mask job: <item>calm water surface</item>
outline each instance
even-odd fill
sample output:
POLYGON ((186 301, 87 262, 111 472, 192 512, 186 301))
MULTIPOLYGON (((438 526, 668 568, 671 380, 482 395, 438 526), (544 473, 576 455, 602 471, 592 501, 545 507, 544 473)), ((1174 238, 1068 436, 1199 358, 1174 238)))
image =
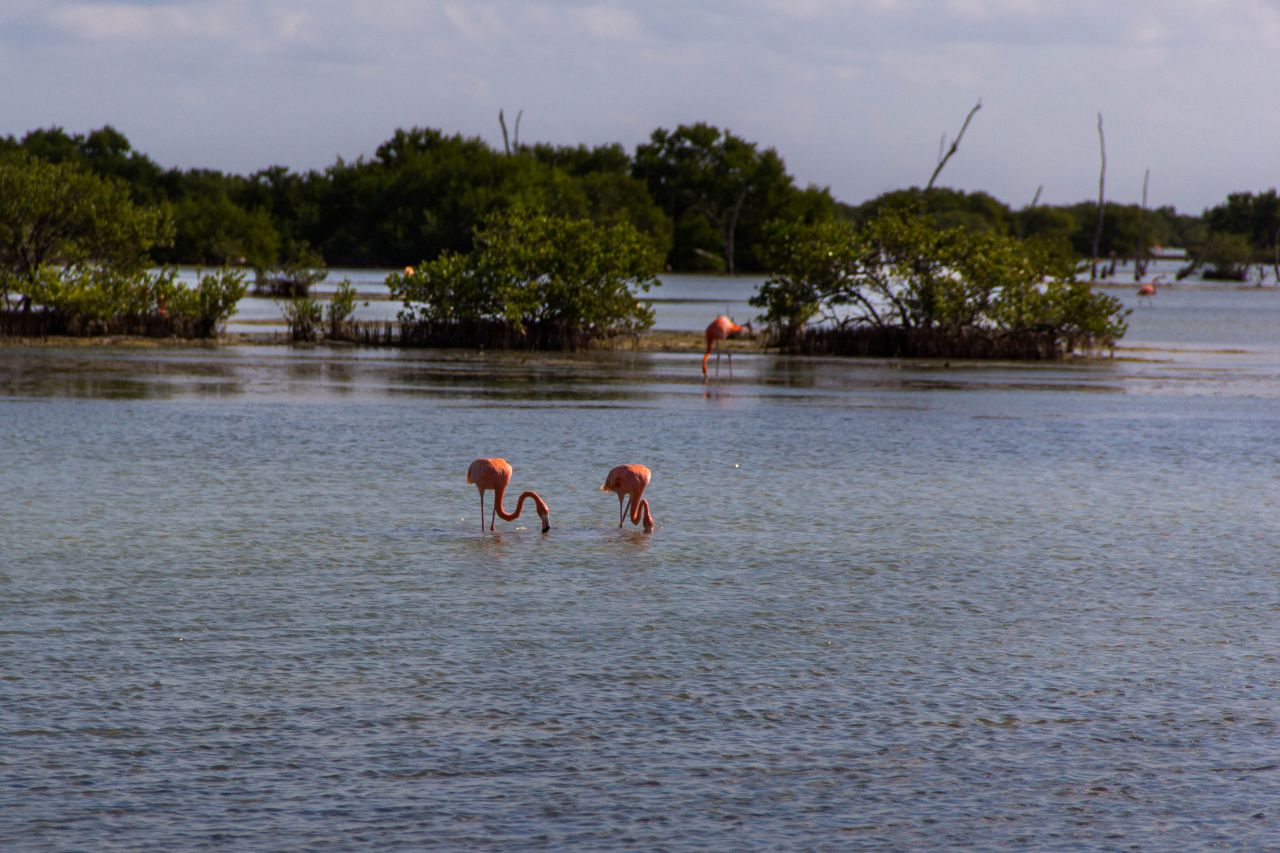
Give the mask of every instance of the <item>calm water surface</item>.
MULTIPOLYGON (((760 312, 747 304, 764 278, 759 276, 722 276, 682 274, 661 276, 661 284, 640 296, 651 301, 655 314, 655 328, 664 331, 703 330, 712 317, 724 313, 744 322, 760 312)), ((327 278, 313 289, 317 298, 326 299, 343 279, 350 281, 362 298, 357 303, 353 318, 363 321, 394 321, 402 308, 401 302, 389 300, 385 282, 388 270, 332 270, 327 278)), ((274 332, 283 335, 286 327, 280 306, 274 299, 250 296, 239 302, 236 313, 227 324, 227 330, 234 333, 274 332)), ((183 280, 193 283, 198 271, 190 268, 183 271, 183 280)))
POLYGON ((830 849, 1276 849, 1280 835, 1280 347, 1280 293, 1167 291, 1132 315, 1129 345, 1115 360, 1042 366, 899 363, 739 356, 718 383, 700 384, 696 356, 628 353, 565 357, 242 347, 208 349, 0 349, 0 850, 830 849), (535 515, 482 535, 466 465, 478 455, 503 455, 515 466, 514 489, 536 488, 551 504, 553 531, 541 536, 535 515), (634 460, 652 467, 653 535, 617 528, 617 500, 597 490, 609 466, 634 460))

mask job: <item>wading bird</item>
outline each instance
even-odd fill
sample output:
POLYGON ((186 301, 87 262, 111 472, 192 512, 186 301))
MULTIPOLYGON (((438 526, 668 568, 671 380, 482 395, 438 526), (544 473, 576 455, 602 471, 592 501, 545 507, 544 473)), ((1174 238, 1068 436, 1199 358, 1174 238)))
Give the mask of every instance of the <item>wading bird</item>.
POLYGON ((1157 287, 1160 281, 1160 277, 1158 276, 1150 282, 1142 283, 1137 291, 1138 301, 1140 305, 1144 297, 1149 300, 1153 298, 1157 291, 1157 287))
POLYGON ((503 458, 482 458, 474 461, 469 467, 467 474, 467 483, 476 485, 481 497, 481 529, 484 530, 484 492, 492 489, 495 493, 493 510, 491 514, 489 529, 494 530, 494 514, 508 521, 513 521, 520 517, 525 499, 532 499, 542 522, 542 532, 546 533, 550 529, 549 518, 549 508, 543 499, 534 491, 525 491, 520 495, 514 512, 508 513, 502 506, 505 491, 511 480, 512 468, 503 458))
POLYGON ((615 467, 609 472, 604 483, 601 487, 601 491, 611 491, 616 493, 619 500, 620 510, 620 529, 629 514, 632 524, 639 524, 642 520, 645 532, 653 531, 654 525, 648 500, 640 499, 651 478, 651 472, 647 467, 637 464, 628 464, 615 467), (623 507, 624 496, 630 499, 625 510, 623 507))
MULTIPOLYGON (((750 321, 743 325, 736 324, 729 317, 722 315, 717 317, 706 329, 705 334, 707 344, 702 363, 702 374, 707 377, 707 363, 714 346, 717 356, 716 367, 716 373, 718 377, 720 354, 719 342, 744 330, 751 332, 752 330, 750 321)), ((730 375, 732 370, 731 351, 728 352, 730 375)))

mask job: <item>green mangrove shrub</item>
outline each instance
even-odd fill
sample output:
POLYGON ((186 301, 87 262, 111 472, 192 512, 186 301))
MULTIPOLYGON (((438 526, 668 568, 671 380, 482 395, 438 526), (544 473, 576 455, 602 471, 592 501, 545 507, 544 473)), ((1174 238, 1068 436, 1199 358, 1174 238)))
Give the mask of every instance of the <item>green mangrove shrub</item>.
POLYGON ((44 267, 34 283, 24 287, 36 307, 32 310, 6 312, 0 329, 11 335, 54 335, 87 336, 108 334, 208 338, 217 336, 247 290, 241 271, 221 270, 199 276, 194 287, 181 283, 174 268, 129 273, 115 268, 78 264, 62 268, 44 267))
POLYGON ((1180 280, 1202 269, 1203 278, 1210 280, 1247 281, 1250 265, 1256 257, 1247 235, 1223 232, 1211 232, 1202 242, 1192 247, 1189 263, 1179 271, 1177 276, 1180 280))
POLYGON ((314 341, 323 321, 323 305, 313 297, 298 295, 289 299, 277 301, 289 330, 290 337, 293 341, 304 342, 314 341))
POLYGON ((1049 243, 957 228, 940 228, 916 211, 890 209, 860 223, 773 223, 766 258, 772 272, 751 301, 781 347, 797 351, 847 352, 851 354, 1050 358, 1080 347, 1109 347, 1125 333, 1127 312, 1119 300, 1075 280, 1072 260, 1049 243))
POLYGON ((346 327, 355 311, 357 295, 356 287, 345 277, 337 286, 334 293, 325 308, 326 333, 330 339, 338 339, 346 337, 346 327))
POLYGON ((392 296, 401 300, 402 341, 418 344, 577 349, 607 337, 638 332, 653 325, 653 309, 637 296, 659 283, 654 272, 662 262, 649 239, 627 222, 604 226, 582 219, 554 216, 518 208, 492 215, 474 232, 474 250, 465 254, 446 252, 435 260, 387 277, 392 296))
POLYGON ((17 150, 0 156, 0 308, 7 308, 14 297, 28 311, 53 284, 55 278, 83 279, 97 273, 107 287, 111 281, 136 280, 151 265, 149 250, 172 242, 174 225, 168 207, 143 207, 132 202, 128 185, 121 181, 100 177, 70 162, 50 163, 17 150))
POLYGON ((288 240, 285 245, 280 263, 273 268, 256 268, 255 273, 254 293, 258 295, 288 298, 309 296, 312 287, 325 279, 328 273, 323 256, 309 245, 305 240, 288 240))

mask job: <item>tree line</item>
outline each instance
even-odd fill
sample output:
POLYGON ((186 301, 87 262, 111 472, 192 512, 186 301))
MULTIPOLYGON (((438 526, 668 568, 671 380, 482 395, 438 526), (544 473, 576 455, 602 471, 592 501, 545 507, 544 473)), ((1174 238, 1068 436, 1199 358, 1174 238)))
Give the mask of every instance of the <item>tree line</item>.
POLYGON ((797 352, 1038 358, 1113 344, 1125 331, 1123 305, 1075 279, 1083 251, 1139 258, 1155 244, 1192 246, 1191 266, 1205 262, 1208 247, 1229 242, 1243 246, 1247 264, 1269 249, 1280 278, 1280 209, 1274 193, 1235 195, 1197 220, 1167 208, 1107 204, 1100 242, 1097 204, 1013 209, 986 194, 929 187, 890 192, 855 207, 837 202, 826 188, 798 187, 777 152, 702 122, 656 131, 630 155, 620 146, 510 145, 498 152, 481 140, 429 129, 399 130, 371 156, 300 174, 277 166, 244 177, 208 170, 163 170, 110 126, 79 136, 54 128, 0 141, 0 333, 214 336, 246 291, 243 268, 254 269, 257 286, 290 299, 293 336, 306 340, 325 318, 305 289, 328 265, 402 267, 386 283, 405 306, 398 324, 375 333, 348 322, 355 295, 348 286, 330 306, 326 335, 396 345, 578 348, 650 327, 653 313, 639 295, 658 283, 656 271, 766 272, 768 277, 751 303, 764 310, 774 345, 797 352), (192 287, 178 285, 174 263, 214 267, 192 287))
MULTIPOLYGON (((173 224, 172 239, 149 249, 153 262, 273 269, 291 263, 390 268, 472 250, 475 231, 493 214, 518 207, 610 226, 628 222, 649 240, 666 270, 681 272, 766 272, 767 226, 771 221, 863 221, 906 202, 919 206, 939 227, 1051 241, 1078 257, 1089 257, 1096 202, 1056 206, 1033 204, 1015 209, 988 194, 939 188, 897 190, 856 205, 837 201, 825 187, 799 187, 778 152, 704 122, 657 129, 630 154, 621 144, 562 146, 540 143, 499 150, 480 139, 427 128, 398 129, 369 156, 302 173, 274 165, 245 176, 212 170, 163 168, 110 125, 81 135, 52 127, 0 139, 0 153, 21 151, 48 163, 72 163, 94 174, 124 182, 135 204, 168 208, 173 224)), ((1237 193, 1197 217, 1172 208, 1106 203, 1099 256, 1137 257, 1154 246, 1185 246, 1202 263, 1226 259, 1224 266, 1237 273, 1241 264, 1272 262, 1280 269, 1280 205, 1274 189, 1259 194, 1237 193)))

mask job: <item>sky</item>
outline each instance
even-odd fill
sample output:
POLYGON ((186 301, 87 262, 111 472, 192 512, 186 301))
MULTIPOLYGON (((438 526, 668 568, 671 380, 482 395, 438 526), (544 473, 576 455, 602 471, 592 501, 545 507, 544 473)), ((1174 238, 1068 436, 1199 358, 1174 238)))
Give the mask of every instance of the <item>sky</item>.
POLYGON ((1237 191, 1261 191, 1280 184, 1280 0, 395 0, 0 0, 0 136, 56 126, 77 134, 110 124, 161 166, 248 174, 275 165, 302 172, 371 155, 397 128, 426 127, 502 144, 499 109, 512 127, 520 111, 519 141, 564 145, 621 143, 630 153, 656 129, 704 121, 779 153, 799 185, 827 187, 837 199, 854 205, 891 189, 924 184, 975 102, 982 104, 937 184, 991 195, 1019 209, 1042 188, 1041 202, 1060 205, 1097 198, 1099 174, 1098 114, 1104 119, 1107 199, 1140 203, 1145 172, 1150 169, 1149 204, 1197 214, 1237 191))

